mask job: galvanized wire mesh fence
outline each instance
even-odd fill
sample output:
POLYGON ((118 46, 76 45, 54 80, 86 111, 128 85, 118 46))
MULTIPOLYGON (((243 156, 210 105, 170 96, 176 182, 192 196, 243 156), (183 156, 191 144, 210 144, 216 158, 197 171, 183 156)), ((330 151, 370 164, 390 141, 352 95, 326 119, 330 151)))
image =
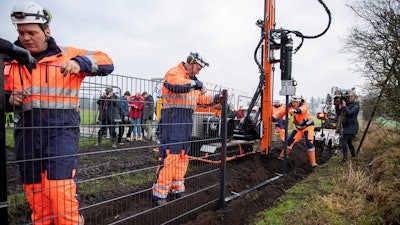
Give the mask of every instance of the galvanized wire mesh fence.
MULTIPOLYGON (((39 164, 38 170, 42 170, 53 161, 61 161, 65 158, 76 157, 78 165, 76 172, 77 196, 80 202, 79 213, 84 216, 85 224, 179 224, 194 218, 200 212, 206 209, 215 208, 220 198, 221 178, 220 164, 214 164, 190 158, 188 170, 185 179, 185 196, 175 199, 169 196, 167 204, 158 207, 152 199, 152 186, 156 178, 157 162, 157 150, 160 146, 157 139, 157 125, 159 117, 161 84, 159 79, 151 80, 112 74, 104 77, 86 77, 79 91, 79 104, 74 110, 79 113, 79 124, 75 125, 61 123, 49 126, 52 120, 64 115, 48 114, 48 109, 42 107, 36 115, 44 116, 37 118, 30 118, 32 114, 22 113, 19 108, 15 107, 8 113, 3 106, 0 114, 5 117, 6 113, 13 116, 9 124, 4 120, 0 129, 5 138, 3 143, 4 155, 0 160, 1 165, 5 165, 6 175, 0 177, 0 183, 6 187, 7 193, 2 193, 0 209, 2 213, 6 212, 9 224, 32 224, 31 216, 32 212, 27 201, 27 195, 36 194, 23 189, 21 173, 21 166, 29 165, 32 169, 39 164), (132 95, 146 91, 154 97, 155 103, 154 119, 151 124, 151 140, 136 140, 129 142, 126 135, 131 125, 119 123, 107 124, 101 123, 99 117, 100 109, 97 103, 106 88, 111 88, 119 98, 128 90, 132 95), (30 132, 31 138, 40 138, 33 142, 33 146, 23 145, 24 152, 43 152, 35 157, 26 158, 14 149, 16 140, 14 134, 16 132, 30 132), (70 154, 44 154, 51 151, 70 147, 74 145, 74 141, 67 133, 75 129, 79 129, 78 152, 70 154), (115 148, 113 137, 108 131, 102 135, 99 131, 101 127, 115 129, 117 134, 122 130, 124 134, 120 143, 115 148), (21 120, 26 121, 28 118, 37 121, 28 126, 17 125, 21 120), (104 136, 99 146, 95 146, 99 134, 104 136), (64 132, 58 133, 59 128, 64 132)), ((213 113, 204 111, 193 115, 193 138, 190 142, 191 150, 190 155, 197 158, 205 157, 199 150, 204 143, 221 142, 220 134, 221 123, 217 120, 217 129, 209 133, 209 129, 204 123, 204 117, 212 117, 213 113)), ((231 90, 229 99, 233 105, 239 99, 234 95, 243 96, 243 92, 231 90)), ((224 87, 214 85, 208 94, 213 95, 220 93, 224 87)), ((208 158, 222 159, 218 152, 213 154, 207 154, 208 158)), ((48 216, 44 221, 54 221, 59 215, 48 216)), ((6 102, 6 96, 2 95, 2 107, 6 102)), ((40 204, 40 199, 34 199, 35 204, 40 204)), ((26 139, 17 139, 25 143, 26 139)))

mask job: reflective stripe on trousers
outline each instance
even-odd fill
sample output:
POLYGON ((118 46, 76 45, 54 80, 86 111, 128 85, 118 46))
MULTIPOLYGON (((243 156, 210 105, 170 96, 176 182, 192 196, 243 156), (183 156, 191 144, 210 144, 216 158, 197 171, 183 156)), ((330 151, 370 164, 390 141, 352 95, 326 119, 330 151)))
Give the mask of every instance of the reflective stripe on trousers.
POLYGON ((179 193, 183 193, 185 191, 184 178, 186 174, 189 162, 188 155, 184 153, 184 150, 182 150, 181 154, 170 154, 167 149, 165 158, 160 157, 159 160, 160 164, 157 170, 157 180, 152 189, 153 191, 153 196, 157 198, 167 198, 168 194, 170 191, 175 194, 179 193))

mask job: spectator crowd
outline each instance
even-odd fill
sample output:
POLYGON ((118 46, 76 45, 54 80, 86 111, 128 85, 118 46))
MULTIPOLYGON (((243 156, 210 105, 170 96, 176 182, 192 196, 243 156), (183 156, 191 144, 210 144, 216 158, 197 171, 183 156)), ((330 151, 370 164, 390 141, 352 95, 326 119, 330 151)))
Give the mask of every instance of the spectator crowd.
POLYGON ((143 93, 137 92, 133 95, 131 95, 130 91, 126 91, 121 97, 111 88, 107 87, 97 101, 98 109, 98 123, 102 125, 98 131, 98 139, 95 146, 100 146, 103 138, 107 136, 107 130, 109 131, 109 135, 111 138, 113 148, 117 148, 117 144, 123 145, 127 142, 147 140, 153 140, 152 131, 153 127, 154 113, 155 104, 152 95, 151 95, 145 91, 143 93), (124 139, 125 130, 127 131, 124 139))

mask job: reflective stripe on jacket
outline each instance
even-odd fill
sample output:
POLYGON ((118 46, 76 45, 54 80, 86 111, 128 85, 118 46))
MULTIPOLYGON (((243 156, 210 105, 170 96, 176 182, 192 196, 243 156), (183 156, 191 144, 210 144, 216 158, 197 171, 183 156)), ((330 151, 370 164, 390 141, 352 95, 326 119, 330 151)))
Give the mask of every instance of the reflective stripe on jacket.
POLYGON ((21 109, 25 111, 35 108, 60 109, 75 109, 79 107, 79 91, 81 84, 88 72, 91 75, 98 75, 102 76, 110 74, 114 69, 112 60, 106 54, 101 52, 84 50, 71 47, 59 48, 52 37, 49 42, 49 47, 43 52, 33 56, 38 59, 37 68, 30 72, 25 66, 19 65, 14 61, 10 62, 6 62, 5 76, 9 85, 11 90, 20 90, 25 92, 26 96, 21 109), (60 66, 72 59, 77 61, 80 65, 80 73, 75 75, 68 75, 64 77, 60 70, 60 66))
POLYGON ((183 108, 190 109, 194 110, 197 104, 197 99, 200 94, 200 90, 195 90, 193 85, 193 81, 190 77, 188 72, 185 68, 183 62, 177 66, 169 70, 166 74, 163 81, 162 92, 162 108, 183 108))
MULTIPOLYGON (((290 103, 289 106, 289 111, 292 109, 298 110, 296 111, 298 112, 293 114, 293 122, 296 128, 297 129, 301 130, 309 126, 315 125, 314 124, 313 118, 311 115, 308 110, 308 106, 304 100, 300 103, 299 107, 295 108, 290 103)), ((286 107, 282 107, 279 111, 272 116, 276 119, 283 118, 285 115, 286 111, 286 107)))

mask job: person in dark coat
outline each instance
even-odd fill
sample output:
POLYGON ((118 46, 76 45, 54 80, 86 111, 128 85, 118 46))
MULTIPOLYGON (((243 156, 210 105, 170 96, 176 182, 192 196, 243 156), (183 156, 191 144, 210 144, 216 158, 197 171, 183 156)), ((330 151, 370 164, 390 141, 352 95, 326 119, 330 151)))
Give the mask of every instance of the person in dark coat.
POLYGON ((235 109, 234 105, 231 105, 229 109, 229 114, 228 118, 236 119, 238 114, 238 113, 235 109))
POLYGON ((152 96, 146 92, 144 92, 143 91, 142 96, 144 99, 145 105, 144 103, 144 108, 142 114, 142 124, 143 128, 146 132, 146 136, 145 137, 143 133, 145 140, 151 140, 152 138, 152 125, 154 110, 154 100, 152 96))
POLYGON ((121 145, 123 145, 122 138, 123 135, 125 130, 125 126, 131 124, 129 116, 129 107, 128 102, 131 96, 130 92, 128 91, 126 91, 123 96, 120 97, 119 107, 120 109, 121 117, 122 121, 119 127, 118 138, 118 143, 121 145))
POLYGON ((341 142, 343 154, 343 158, 340 163, 347 162, 348 158, 348 150, 350 149, 351 154, 352 158, 356 156, 355 148, 352 142, 359 130, 359 124, 357 119, 359 111, 359 102, 357 101, 358 97, 354 91, 348 93, 348 99, 342 99, 340 107, 342 111, 343 120, 342 123, 341 142))
POLYGON ((97 102, 97 103, 101 108, 100 116, 100 120, 102 125, 99 131, 98 132, 98 140, 95 146, 97 146, 101 145, 102 136, 108 128, 110 130, 112 142, 113 142, 112 147, 116 149, 116 136, 115 125, 121 122, 121 116, 119 108, 119 101, 118 96, 114 94, 112 88, 106 88, 104 93, 103 94, 97 102))

